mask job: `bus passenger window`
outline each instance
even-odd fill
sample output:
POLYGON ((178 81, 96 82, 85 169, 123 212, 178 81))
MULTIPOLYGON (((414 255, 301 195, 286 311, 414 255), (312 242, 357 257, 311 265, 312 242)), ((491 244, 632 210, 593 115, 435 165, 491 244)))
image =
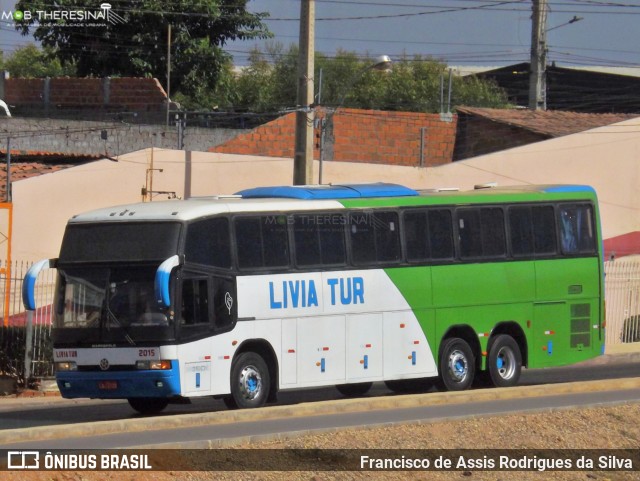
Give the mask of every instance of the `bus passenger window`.
POLYGON ((525 256, 534 254, 533 237, 533 229, 531 215, 531 207, 526 206, 524 207, 513 207, 509 208, 509 223, 510 237, 512 252, 514 256, 525 256))
POLYGON ((563 253, 573 255, 583 253, 591 253, 595 252, 595 235, 592 222, 592 215, 590 206, 586 205, 568 205, 566 206, 560 206, 559 211, 561 234, 561 244, 563 253))
POLYGON ((429 240, 433 259, 450 259, 454 257, 453 236, 453 229, 451 213, 449 210, 430 210, 428 214, 429 232, 429 240))
POLYGON ((294 234, 296 266, 327 265, 340 265, 345 263, 344 216, 340 214, 309 213, 294 216, 293 232, 294 234))
POLYGON ((283 215, 271 215, 259 217, 241 217, 235 219, 235 237, 238 253, 238 262, 241 269, 265 267, 285 267, 289 265, 289 256, 287 226, 287 218, 283 215))
POLYGON ((231 256, 229 223, 227 218, 216 217, 207 219, 199 220, 189 224, 187 228, 185 251, 185 255, 186 261, 196 263, 228 269, 231 267, 231 256))
POLYGON ((555 218, 554 210, 552 206, 534 206, 532 209, 532 216, 534 239, 534 250, 537 255, 550 255, 557 253, 557 242, 555 218))
POLYGON ((208 304, 208 283, 206 279, 186 279, 183 284, 182 295, 182 312, 181 323, 185 325, 194 325, 207 323, 209 319, 208 304))
POLYGON ((404 230, 407 252, 407 261, 414 261, 425 260, 430 257, 429 246, 429 239, 427 225, 427 211, 407 211, 404 216, 404 230))
POLYGON ((470 209, 462 209, 458 211, 458 227, 460 247, 460 253, 462 258, 486 257, 499 257, 505 255, 506 251, 504 220, 502 208, 488 208, 470 209))
POLYGON ((396 212, 354 213, 350 214, 350 225, 351 245, 354 264, 366 264, 378 262, 387 262, 396 261, 401 258, 398 216, 396 212))

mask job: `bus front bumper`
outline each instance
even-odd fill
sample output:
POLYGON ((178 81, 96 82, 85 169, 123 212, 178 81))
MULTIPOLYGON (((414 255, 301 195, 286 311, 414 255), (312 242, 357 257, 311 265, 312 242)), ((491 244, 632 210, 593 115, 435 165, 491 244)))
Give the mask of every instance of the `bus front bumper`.
POLYGON ((58 387, 63 398, 87 398, 110 399, 121 399, 147 397, 172 397, 180 395, 180 379, 178 361, 172 361, 172 368, 168 370, 136 370, 100 372, 94 371, 64 371, 55 373, 58 387))

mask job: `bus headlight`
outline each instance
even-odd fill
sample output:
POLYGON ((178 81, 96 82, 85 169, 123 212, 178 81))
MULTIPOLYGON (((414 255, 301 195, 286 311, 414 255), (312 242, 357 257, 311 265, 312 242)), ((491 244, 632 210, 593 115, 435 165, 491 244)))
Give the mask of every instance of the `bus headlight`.
POLYGON ((77 371, 77 363, 75 362, 69 361, 65 361, 63 362, 57 362, 55 363, 55 367, 56 371, 77 371))
POLYGON ((136 362, 136 369, 143 370, 171 370, 171 360, 140 360, 136 362))

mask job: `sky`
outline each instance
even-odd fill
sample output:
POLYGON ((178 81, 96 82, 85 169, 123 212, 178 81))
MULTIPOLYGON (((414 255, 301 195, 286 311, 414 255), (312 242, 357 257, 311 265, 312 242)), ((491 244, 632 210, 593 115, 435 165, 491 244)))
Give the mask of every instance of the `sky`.
MULTIPOLYGON (((395 58, 414 55, 431 56, 453 65, 495 66, 528 61, 530 56, 531 30, 531 0, 505 1, 487 0, 316 0, 315 50, 332 57, 338 48, 372 57, 385 54, 395 58)), ((587 65, 628 67, 640 70, 640 0, 548 0, 550 10, 547 22, 548 59, 560 65, 587 65), (583 18, 575 23, 567 24, 575 16, 583 18)), ((250 11, 271 13, 266 23, 275 36, 269 42, 279 42, 287 46, 298 41, 299 30, 300 0, 252 0, 248 3, 250 11)), ((255 46, 264 47, 264 41, 232 42, 226 49, 233 54, 236 64, 246 64, 248 52, 255 46)))
MULTIPOLYGON (((492 0, 316 0, 316 30, 315 35, 316 51, 331 57, 339 48, 373 58, 385 54, 397 59, 405 55, 433 56, 452 66, 499 66, 529 61, 531 36, 531 0, 502 1, 492 0)), ((640 71, 640 0, 548 0, 550 11, 547 24, 549 52, 548 59, 560 65, 628 67, 640 71), (578 22, 567 24, 575 15, 583 19, 578 22)), ((275 36, 268 42, 281 42, 285 47, 298 42, 299 28, 300 0, 250 0, 247 7, 253 12, 269 12, 270 16, 266 23, 275 36)), ((22 37, 5 21, 0 24, 0 48, 6 55, 21 46, 33 41, 32 37, 22 37)), ((264 49, 265 41, 229 42, 225 49, 233 55, 236 65, 247 65, 248 51, 257 46, 264 49)), ((0 11, 15 10, 13 0, 0 0, 0 11)))

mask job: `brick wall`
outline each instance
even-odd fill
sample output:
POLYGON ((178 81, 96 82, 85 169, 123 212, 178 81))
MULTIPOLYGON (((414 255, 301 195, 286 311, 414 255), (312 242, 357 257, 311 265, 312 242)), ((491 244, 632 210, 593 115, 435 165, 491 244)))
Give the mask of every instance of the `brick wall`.
MULTIPOLYGON (((456 116, 452 122, 442 121, 439 114, 430 114, 410 112, 392 112, 351 109, 340 109, 333 113, 318 110, 317 117, 326 119, 325 152, 325 160, 377 163, 411 166, 420 166, 422 157, 424 166, 433 166, 445 164, 452 161, 456 130, 456 116), (421 156, 421 145, 424 152, 421 156), (425 139, 421 143, 421 135, 425 139)), ((294 157, 295 113, 291 113, 239 136, 232 140, 208 150, 214 152, 281 157, 294 157)), ((320 131, 316 128, 314 158, 319 159, 319 145, 320 131)))
POLYGON ((146 120, 163 120, 166 115, 166 93, 156 78, 55 78, 47 79, 5 78, 0 76, 0 90, 14 115, 63 117, 74 118, 97 119, 106 113, 127 112, 146 120))

